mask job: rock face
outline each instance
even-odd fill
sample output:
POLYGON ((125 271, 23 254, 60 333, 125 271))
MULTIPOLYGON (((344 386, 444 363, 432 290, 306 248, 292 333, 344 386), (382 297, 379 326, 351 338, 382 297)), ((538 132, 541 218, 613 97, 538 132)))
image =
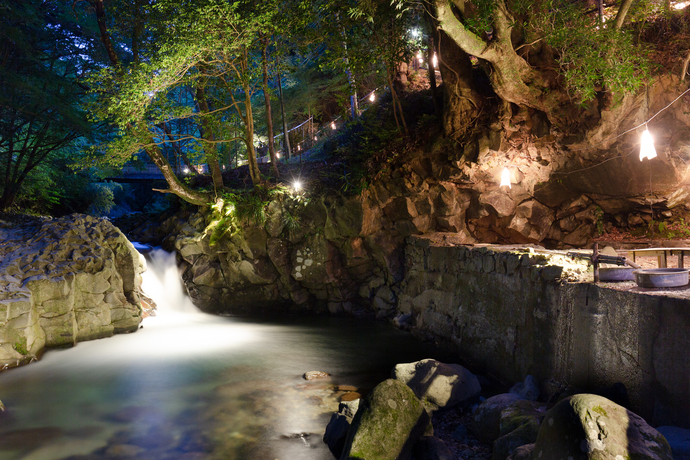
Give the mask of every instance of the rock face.
POLYGON ((671 449, 663 435, 648 425, 642 418, 605 398, 590 394, 580 394, 564 399, 548 411, 540 429, 533 453, 534 459, 555 459, 559 458, 588 459, 624 459, 629 458, 651 460, 673 460, 671 449))
POLYGON ((376 386, 372 392, 361 403, 353 421, 340 460, 368 459, 391 460, 406 460, 411 458, 413 445, 424 433, 429 423, 429 417, 422 403, 415 396, 411 389, 403 383, 395 379, 389 379, 376 386))
POLYGON ((72 346, 79 341, 97 339, 119 333, 135 331, 141 321, 141 305, 138 292, 141 283, 140 274, 145 268, 145 260, 119 230, 106 220, 80 215, 74 215, 55 220, 49 220, 12 228, 0 228, 0 365, 14 365, 34 359, 44 348, 72 346))
POLYGON ((481 387, 476 376, 459 364, 445 364, 433 359, 426 359, 412 363, 397 364, 394 369, 394 377, 409 386, 430 412, 440 408, 451 407, 473 397, 478 396, 481 391, 481 387))

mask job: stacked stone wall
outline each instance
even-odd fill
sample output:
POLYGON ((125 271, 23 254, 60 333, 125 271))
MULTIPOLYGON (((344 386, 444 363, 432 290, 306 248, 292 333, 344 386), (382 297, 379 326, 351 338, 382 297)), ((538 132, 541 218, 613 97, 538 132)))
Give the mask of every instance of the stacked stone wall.
POLYGON ((621 381, 626 387, 633 409, 655 424, 669 424, 690 427, 690 362, 687 357, 690 341, 687 331, 690 324, 690 302, 682 292, 642 292, 638 289, 622 290, 611 285, 582 282, 587 267, 567 259, 562 253, 517 248, 457 246, 439 245, 431 237, 410 237, 406 246, 405 261, 406 273, 400 289, 398 308, 400 314, 410 315, 410 324, 417 333, 444 344, 457 352, 478 371, 485 372, 507 383, 515 383, 531 373, 541 381, 547 394, 567 386, 585 391, 598 391, 621 381))

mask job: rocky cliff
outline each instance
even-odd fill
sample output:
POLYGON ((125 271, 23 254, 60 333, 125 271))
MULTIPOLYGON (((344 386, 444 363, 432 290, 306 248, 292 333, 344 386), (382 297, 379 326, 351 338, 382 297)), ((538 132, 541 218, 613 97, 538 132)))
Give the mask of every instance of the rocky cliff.
POLYGON ((0 366, 11 366, 32 360, 46 348, 71 346, 80 341, 95 339, 136 330, 141 320, 141 305, 138 292, 141 282, 140 275, 145 267, 145 261, 121 232, 108 221, 81 215, 75 215, 53 220, 40 220, 15 226, 0 220, 0 366))

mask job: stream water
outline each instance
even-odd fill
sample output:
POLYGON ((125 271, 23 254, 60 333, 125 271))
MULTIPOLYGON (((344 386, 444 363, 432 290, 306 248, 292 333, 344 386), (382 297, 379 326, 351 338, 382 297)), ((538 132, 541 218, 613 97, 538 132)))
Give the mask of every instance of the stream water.
POLYGON ((154 251, 144 282, 144 289, 158 304, 157 316, 144 319, 143 328, 135 333, 82 343, 70 349, 48 351, 39 362, 0 374, 0 398, 8 409, 0 415, 0 460, 51 460, 55 459, 90 460, 124 458, 153 460, 174 459, 320 460, 333 458, 321 439, 331 413, 336 410, 339 399, 353 386, 364 391, 389 376, 393 365, 429 357, 443 358, 436 350, 407 334, 379 322, 329 317, 242 318, 214 316, 200 313, 183 293, 172 255, 154 251), (306 381, 301 376, 312 369, 330 373, 329 379, 306 381))

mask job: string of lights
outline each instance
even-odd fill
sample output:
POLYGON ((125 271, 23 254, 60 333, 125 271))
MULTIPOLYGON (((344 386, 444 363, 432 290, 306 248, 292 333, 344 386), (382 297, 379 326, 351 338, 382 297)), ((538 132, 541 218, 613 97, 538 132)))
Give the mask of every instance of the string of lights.
MULTIPOLYGON (((687 94, 690 93, 690 86, 672 101, 649 118, 644 122, 619 134, 583 148, 569 150, 572 152, 591 149, 596 146, 613 141, 623 136, 644 126, 645 128, 641 136, 640 145, 640 162, 646 158, 650 160, 656 157, 657 155, 652 136, 648 129, 648 123, 670 107, 687 94)), ((565 172, 556 171, 551 174, 555 175, 568 175, 584 171, 598 167, 608 162, 616 159, 628 157, 635 151, 634 147, 630 152, 624 155, 608 158, 598 163, 582 168, 565 172)), ((505 166, 501 172, 500 187, 507 186, 510 190, 511 186, 510 171, 508 166, 505 166)))

